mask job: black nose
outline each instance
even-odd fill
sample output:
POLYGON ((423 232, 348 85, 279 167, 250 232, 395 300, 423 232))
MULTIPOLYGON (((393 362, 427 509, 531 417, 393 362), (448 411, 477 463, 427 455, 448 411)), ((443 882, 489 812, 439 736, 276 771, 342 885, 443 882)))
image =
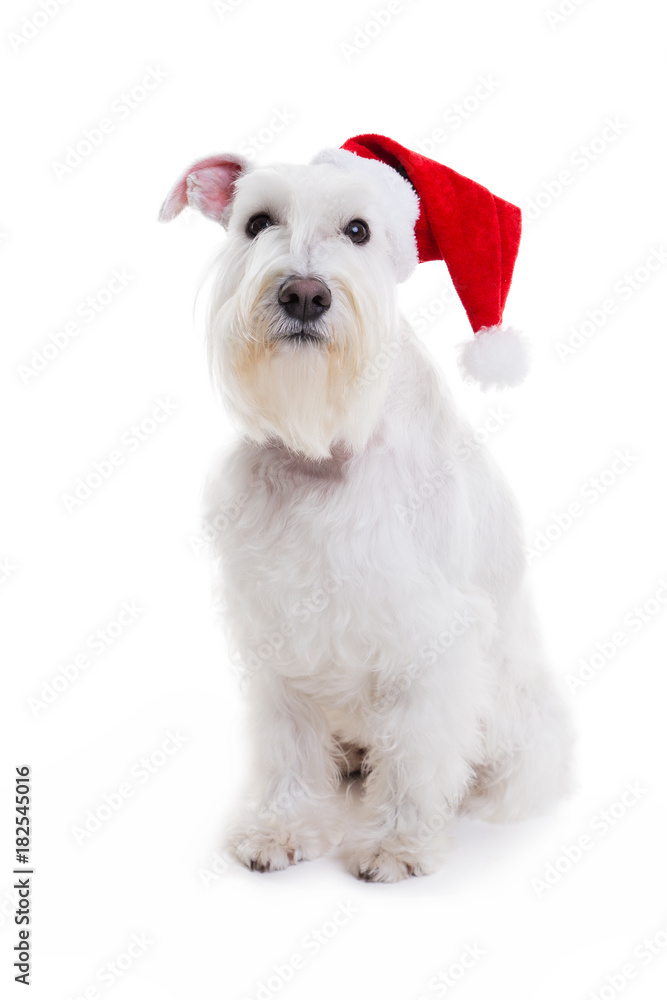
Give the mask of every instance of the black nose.
POLYGON ((303 322, 314 320, 323 314, 331 306, 331 293, 329 289, 321 280, 314 278, 293 277, 289 279, 281 286, 278 297, 282 307, 289 316, 303 322))

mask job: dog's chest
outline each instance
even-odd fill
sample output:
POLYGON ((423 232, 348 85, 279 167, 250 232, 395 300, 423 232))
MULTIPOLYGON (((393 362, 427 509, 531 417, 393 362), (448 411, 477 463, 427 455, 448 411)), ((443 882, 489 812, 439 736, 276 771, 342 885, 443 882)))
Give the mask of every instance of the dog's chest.
POLYGON ((252 452, 240 468, 232 469, 240 493, 248 499, 220 542, 223 570, 232 626, 247 658, 309 683, 308 678, 316 673, 336 701, 360 695, 365 681, 388 657, 396 663, 408 662, 418 636, 433 631, 433 547, 420 540, 410 523, 397 511, 404 494, 404 484, 396 483, 393 468, 381 459, 363 463, 338 456, 316 466, 299 462, 279 448, 252 452))

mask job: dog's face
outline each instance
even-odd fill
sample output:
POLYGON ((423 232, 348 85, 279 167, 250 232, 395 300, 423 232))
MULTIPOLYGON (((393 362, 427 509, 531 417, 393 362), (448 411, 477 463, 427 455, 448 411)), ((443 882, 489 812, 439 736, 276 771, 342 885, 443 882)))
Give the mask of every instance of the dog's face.
POLYGON ((419 202, 407 182, 389 167, 342 151, 330 151, 308 166, 286 165, 251 169, 240 158, 220 158, 195 165, 176 185, 163 207, 162 218, 172 218, 187 201, 226 227, 229 235, 221 252, 208 323, 209 358, 212 372, 249 437, 259 442, 278 436, 292 449, 314 459, 329 457, 333 443, 342 442, 354 449, 363 447, 375 425, 386 388, 386 372, 375 363, 399 333, 396 286, 415 265, 414 227, 419 202), (371 379, 363 376, 370 364, 378 375, 371 379))

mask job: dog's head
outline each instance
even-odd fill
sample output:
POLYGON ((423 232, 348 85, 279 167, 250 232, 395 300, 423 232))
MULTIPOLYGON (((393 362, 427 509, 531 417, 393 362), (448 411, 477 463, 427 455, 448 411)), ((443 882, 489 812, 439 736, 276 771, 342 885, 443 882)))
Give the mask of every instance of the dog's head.
POLYGON ((171 220, 188 204, 223 226, 228 234, 220 256, 209 316, 208 345, 212 374, 249 437, 259 442, 278 437, 294 450, 313 458, 329 457, 333 443, 342 442, 355 449, 363 447, 375 426, 386 389, 386 369, 374 364, 398 336, 397 283, 407 278, 418 262, 414 230, 420 203, 409 182, 391 167, 344 150, 326 150, 309 165, 280 165, 258 168, 233 155, 215 156, 192 165, 178 181, 162 206, 161 220, 171 220), (374 378, 364 377, 364 371, 372 366, 374 378))

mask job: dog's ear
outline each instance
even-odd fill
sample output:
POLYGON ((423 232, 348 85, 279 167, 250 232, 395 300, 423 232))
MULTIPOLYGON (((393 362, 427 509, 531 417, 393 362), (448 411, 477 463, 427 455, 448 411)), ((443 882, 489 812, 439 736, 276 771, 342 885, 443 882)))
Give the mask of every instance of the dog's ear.
POLYGON ((236 180, 249 169, 250 165, 246 158, 233 154, 221 154, 198 161, 190 166, 171 189, 160 210, 159 221, 171 221, 188 205, 220 224, 226 223, 236 180))

